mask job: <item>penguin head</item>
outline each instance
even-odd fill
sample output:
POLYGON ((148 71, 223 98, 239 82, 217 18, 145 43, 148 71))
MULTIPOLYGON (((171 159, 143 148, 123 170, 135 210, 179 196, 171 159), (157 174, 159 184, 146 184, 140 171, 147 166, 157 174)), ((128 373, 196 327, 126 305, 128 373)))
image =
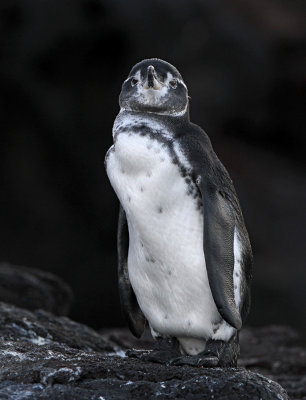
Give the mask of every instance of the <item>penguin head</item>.
POLYGON ((167 62, 154 58, 144 60, 134 66, 130 72, 128 78, 124 81, 120 95, 119 100, 120 107, 125 110, 132 111, 149 112, 153 113, 177 116, 183 115, 187 112, 188 106, 188 95, 187 88, 180 74, 176 68, 167 62))

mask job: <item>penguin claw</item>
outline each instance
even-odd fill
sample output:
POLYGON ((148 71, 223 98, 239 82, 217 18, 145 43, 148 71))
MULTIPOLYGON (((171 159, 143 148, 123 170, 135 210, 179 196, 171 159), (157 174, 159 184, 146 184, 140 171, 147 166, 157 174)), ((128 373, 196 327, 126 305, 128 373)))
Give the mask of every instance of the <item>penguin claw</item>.
POLYGON ((148 355, 149 351, 145 351, 132 349, 130 349, 126 351, 126 355, 131 358, 135 358, 143 360, 147 355, 148 355))
POLYGON ((168 364, 169 360, 171 356, 168 351, 144 351, 131 349, 126 351, 126 355, 131 358, 135 358, 139 359, 143 361, 156 363, 163 364, 168 364))
POLYGON ((213 367, 217 367, 219 363, 219 359, 216 357, 207 357, 187 356, 183 356, 171 360, 168 364, 170 365, 177 366, 183 366, 185 365, 193 367, 205 367, 209 368, 213 367))
POLYGON ((183 357, 178 357, 171 360, 170 360, 168 364, 172 366, 191 365, 189 364, 190 360, 189 362, 189 357, 181 356, 183 357))
POLYGON ((179 344, 176 338, 158 337, 153 350, 142 350, 130 349, 125 352, 128 357, 139 359, 143 361, 156 363, 168 365, 169 363, 174 357, 179 355, 179 344))
POLYGON ((199 362, 198 366, 210 368, 219 366, 219 362, 220 362, 219 358, 215 357, 207 357, 205 358, 201 358, 199 361, 199 362))
POLYGON ((152 351, 147 355, 146 360, 152 362, 162 364, 168 364, 171 357, 171 353, 170 355, 169 352, 163 351, 152 351))

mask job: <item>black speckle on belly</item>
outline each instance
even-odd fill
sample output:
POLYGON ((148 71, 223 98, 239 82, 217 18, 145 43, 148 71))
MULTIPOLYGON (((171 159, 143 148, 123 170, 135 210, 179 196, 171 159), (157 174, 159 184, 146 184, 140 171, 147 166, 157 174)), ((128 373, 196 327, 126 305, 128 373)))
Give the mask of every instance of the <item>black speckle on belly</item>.
POLYGON ((197 203, 197 209, 201 211, 202 214, 203 212, 203 203, 201 198, 198 198, 197 203))
POLYGON ((187 195, 189 196, 193 194, 193 189, 192 185, 189 185, 187 188, 187 195))
POLYGON ((220 326, 220 324, 219 324, 213 327, 213 333, 215 334, 218 330, 220 326))

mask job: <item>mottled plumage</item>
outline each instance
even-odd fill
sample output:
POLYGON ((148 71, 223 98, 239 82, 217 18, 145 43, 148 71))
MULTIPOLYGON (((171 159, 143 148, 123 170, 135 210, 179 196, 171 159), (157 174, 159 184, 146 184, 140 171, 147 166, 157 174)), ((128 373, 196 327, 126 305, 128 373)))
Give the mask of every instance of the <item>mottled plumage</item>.
MULTIPOLYGON (((213 151, 209 138, 201 128, 190 122, 187 88, 176 68, 161 60, 149 59, 135 65, 123 85, 120 100, 121 110, 115 121, 113 130, 114 144, 106 154, 106 167, 108 176, 121 204, 118 230, 119 286, 122 306, 132 332, 138 337, 142 335, 146 319, 155 338, 176 338, 181 353, 193 356, 203 365, 234 365, 237 359, 238 335, 242 322, 248 313, 250 301, 249 287, 252 259, 251 248, 236 193, 228 173, 213 151)), ((178 361, 184 363, 183 356, 178 361)))

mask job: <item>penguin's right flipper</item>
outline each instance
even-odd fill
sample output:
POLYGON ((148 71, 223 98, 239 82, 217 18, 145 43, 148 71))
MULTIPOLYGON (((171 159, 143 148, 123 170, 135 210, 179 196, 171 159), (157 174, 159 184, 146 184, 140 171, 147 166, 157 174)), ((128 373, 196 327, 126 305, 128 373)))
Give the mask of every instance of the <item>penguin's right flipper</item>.
POLYGON ((224 193, 218 189, 214 182, 211 182, 207 176, 204 180, 201 176, 199 187, 202 197, 204 212, 204 251, 209 282, 214 300, 221 315, 229 324, 239 330, 242 323, 239 311, 235 303, 234 294, 233 274, 234 266, 234 240, 235 218, 234 211, 230 201, 224 193))
POLYGON ((134 292, 129 279, 127 262, 128 258, 129 238, 128 226, 125 212, 122 206, 120 205, 118 225, 117 241, 118 261, 118 279, 120 300, 123 313, 128 323, 130 329, 134 336, 138 338, 141 337, 144 331, 146 320, 139 306, 134 292))

